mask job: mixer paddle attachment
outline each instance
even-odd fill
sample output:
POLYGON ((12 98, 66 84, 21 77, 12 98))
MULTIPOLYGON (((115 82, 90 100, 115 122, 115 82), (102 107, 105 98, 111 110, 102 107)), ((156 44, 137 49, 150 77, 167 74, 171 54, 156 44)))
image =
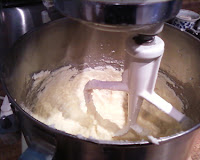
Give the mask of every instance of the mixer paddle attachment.
POLYGON ((105 89, 117 91, 124 91, 128 93, 128 119, 127 123, 124 128, 123 128, 116 133, 116 136, 120 136, 125 135, 131 128, 140 135, 148 137, 150 141, 157 144, 158 143, 153 136, 149 135, 148 131, 144 129, 136 123, 137 119, 144 98, 151 103, 177 121, 183 125, 183 129, 187 129, 193 126, 193 121, 191 120, 172 106, 171 104, 166 101, 154 92, 154 90, 161 60, 164 52, 164 43, 160 37, 156 36, 147 36, 141 35, 134 38, 128 38, 126 51, 127 51, 125 63, 126 65, 122 77, 122 81, 118 82, 92 80, 87 83, 85 87, 84 92, 86 104, 91 103, 92 99, 91 93, 93 89, 105 89))

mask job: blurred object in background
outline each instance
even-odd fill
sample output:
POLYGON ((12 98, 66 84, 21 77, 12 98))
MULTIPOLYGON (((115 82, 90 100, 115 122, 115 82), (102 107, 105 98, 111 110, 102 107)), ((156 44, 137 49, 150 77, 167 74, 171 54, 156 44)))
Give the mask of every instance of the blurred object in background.
POLYGON ((195 12, 200 13, 200 0, 183 0, 182 8, 185 9, 191 10, 195 12))
POLYGON ((54 4, 53 0, 42 0, 44 6, 48 9, 54 6, 54 4))
POLYGON ((200 15, 197 13, 189 10, 181 9, 176 17, 173 21, 172 24, 183 31, 187 29, 194 29, 195 23, 200 19, 200 15))
POLYGON ((183 4, 182 8, 188 8, 186 9, 181 9, 178 15, 173 19, 168 22, 169 23, 173 25, 183 31, 185 31, 200 39, 200 5, 200 0, 194 0, 196 1, 190 0, 183 0, 183 4), (188 5, 191 4, 196 4, 197 6, 195 9, 195 5, 188 5))
POLYGON ((13 7, 25 5, 30 4, 28 5, 38 3, 42 1, 40 0, 1 0, 1 2, 4 8, 5 7, 13 7))

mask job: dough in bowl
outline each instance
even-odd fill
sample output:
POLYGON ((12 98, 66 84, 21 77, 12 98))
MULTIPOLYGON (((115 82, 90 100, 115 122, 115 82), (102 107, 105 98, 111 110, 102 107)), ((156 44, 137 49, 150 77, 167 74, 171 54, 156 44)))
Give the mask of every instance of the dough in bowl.
MULTIPOLYGON (((101 90, 94 89, 92 94, 95 107, 96 107, 97 113, 87 113, 88 108, 85 103, 84 95, 83 91, 86 83, 90 80, 94 79, 106 81, 121 81, 122 77, 122 70, 117 70, 111 66, 91 68, 87 68, 83 70, 79 70, 70 66, 66 66, 54 71, 42 71, 39 73, 33 75, 34 82, 31 89, 27 95, 28 99, 32 99, 35 102, 25 108, 33 117, 46 124, 59 130, 65 131, 67 133, 75 135, 81 135, 85 137, 90 137, 101 140, 119 140, 138 141, 146 138, 137 134, 133 131, 129 131, 126 135, 119 137, 113 135, 126 124, 127 114, 127 93, 119 91, 101 90), (98 114, 102 118, 96 118, 98 114)), ((173 119, 152 105, 145 101, 144 101, 138 118, 137 123, 148 130, 154 137, 159 137, 168 136, 181 131, 180 125, 173 119)), ((164 75, 160 73, 159 74, 155 91, 162 97, 170 103, 180 111, 182 111, 183 104, 176 95, 173 90, 169 88, 166 82, 171 83, 169 79, 164 75)))

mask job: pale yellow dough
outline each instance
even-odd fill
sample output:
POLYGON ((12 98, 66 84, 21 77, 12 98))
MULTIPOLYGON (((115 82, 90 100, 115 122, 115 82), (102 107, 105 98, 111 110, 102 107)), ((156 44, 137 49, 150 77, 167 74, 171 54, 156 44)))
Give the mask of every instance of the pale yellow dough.
MULTIPOLYGON (((88 68, 80 71, 70 66, 66 66, 55 71, 54 72, 44 71, 33 76, 34 81, 31 92, 27 96, 31 96, 32 92, 37 88, 38 92, 37 96, 30 112, 31 115, 40 121, 50 126, 74 135, 81 135, 85 137, 90 137, 102 140, 127 140, 132 141, 144 139, 131 130, 128 134, 121 137, 114 137, 114 134, 125 125, 127 116, 127 94, 119 91, 101 90, 93 90, 93 101, 97 111, 103 119, 100 120, 96 118, 95 114, 88 114, 83 91, 86 83, 90 80, 94 79, 106 81, 120 81, 121 79, 122 71, 116 70, 110 66, 104 68, 100 67, 94 68, 96 69, 88 68)), ((178 123, 167 115, 148 103, 144 101, 138 120, 138 124, 148 129, 153 136, 157 137, 170 135, 182 130, 181 129, 178 123)), ((176 96, 174 92, 166 85, 166 79, 164 75, 159 75, 156 88, 156 92, 181 111, 182 105, 181 101, 176 96)))

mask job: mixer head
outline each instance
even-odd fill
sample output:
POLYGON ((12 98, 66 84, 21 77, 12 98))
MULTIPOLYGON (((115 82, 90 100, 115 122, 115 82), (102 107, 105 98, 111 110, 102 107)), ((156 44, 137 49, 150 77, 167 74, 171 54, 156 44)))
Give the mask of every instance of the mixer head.
POLYGON ((95 27, 102 27, 109 30, 113 29, 117 30, 118 29, 120 30, 126 28, 126 29, 135 28, 138 30, 138 28, 144 28, 141 32, 149 35, 154 35, 158 33, 162 30, 162 23, 176 16, 180 8, 182 0, 55 0, 55 6, 63 15, 72 17, 79 20, 86 22, 91 22, 89 23, 95 25, 95 27))

